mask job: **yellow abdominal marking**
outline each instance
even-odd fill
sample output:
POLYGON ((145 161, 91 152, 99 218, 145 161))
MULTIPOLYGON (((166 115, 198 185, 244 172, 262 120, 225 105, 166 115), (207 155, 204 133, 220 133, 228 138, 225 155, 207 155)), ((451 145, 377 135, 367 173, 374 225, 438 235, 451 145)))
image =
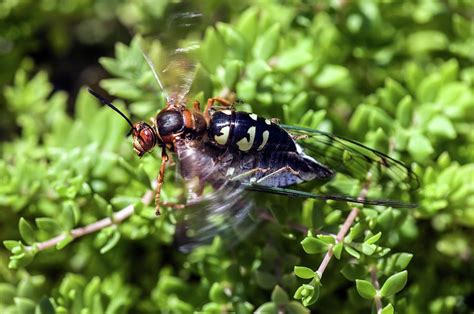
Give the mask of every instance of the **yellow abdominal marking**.
POLYGON ((265 130, 262 135, 263 138, 262 141, 261 145, 257 148, 257 151, 259 151, 263 149, 267 143, 268 141, 269 135, 269 131, 267 130, 265 130))
POLYGON ((222 110, 221 112, 227 115, 231 115, 232 113, 232 111, 230 110, 222 110))
POLYGON ((240 151, 248 151, 252 148, 255 138, 256 128, 257 127, 253 126, 249 128, 247 132, 249 134, 250 138, 251 139, 247 140, 246 136, 236 143, 240 151))
POLYGON ((252 113, 248 115, 250 116, 249 117, 254 120, 257 121, 258 116, 256 114, 252 113))
POLYGON ((222 135, 218 135, 214 136, 214 138, 217 143, 221 145, 225 145, 227 143, 229 135, 230 127, 231 126, 226 126, 221 128, 220 133, 222 135))
POLYGON ((269 125, 271 125, 271 121, 267 119, 265 119, 265 123, 269 125))

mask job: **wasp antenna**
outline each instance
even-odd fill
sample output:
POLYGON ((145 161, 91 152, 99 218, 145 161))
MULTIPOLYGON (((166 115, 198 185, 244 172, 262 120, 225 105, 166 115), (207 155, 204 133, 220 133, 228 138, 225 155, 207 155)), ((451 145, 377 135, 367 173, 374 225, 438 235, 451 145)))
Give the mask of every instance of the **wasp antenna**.
POLYGON ((90 88, 88 88, 88 92, 98 99, 101 103, 108 106, 124 118, 132 128, 128 134, 127 136, 131 134, 131 133, 134 128, 133 124, 129 118, 122 112, 110 102, 108 101, 100 95, 90 88))

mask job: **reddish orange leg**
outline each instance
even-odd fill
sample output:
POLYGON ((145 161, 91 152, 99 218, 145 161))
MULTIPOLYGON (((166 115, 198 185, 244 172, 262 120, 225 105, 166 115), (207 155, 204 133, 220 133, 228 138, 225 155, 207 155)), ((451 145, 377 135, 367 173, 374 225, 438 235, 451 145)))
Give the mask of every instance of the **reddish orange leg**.
POLYGON ((201 111, 200 106, 200 105, 199 101, 195 100, 193 103, 193 106, 194 110, 201 112, 199 111, 201 111))
POLYGON ((165 171, 166 163, 168 162, 169 158, 166 152, 166 150, 163 146, 162 151, 162 162, 160 168, 160 169, 157 180, 156 192, 155 197, 156 215, 159 216, 160 214, 160 205, 161 189, 163 184, 165 171))
POLYGON ((207 102, 207 104, 204 111, 204 115, 206 119, 206 121, 210 121, 210 117, 209 112, 214 105, 215 102, 217 102, 226 107, 230 107, 232 110, 233 105, 231 102, 223 98, 217 97, 213 97, 215 98, 209 98, 207 102))
POLYGON ((162 153, 162 162, 160 168, 159 174, 157 180, 156 192, 155 197, 156 215, 159 216, 160 214, 160 209, 162 206, 165 207, 169 207, 177 209, 182 209, 186 206, 183 204, 168 202, 163 202, 160 200, 161 194, 161 189, 163 184, 165 171, 167 162, 170 161, 170 157, 167 155, 166 150, 167 149, 163 148, 162 153))
POLYGON ((160 207, 169 207, 175 209, 181 209, 185 208, 186 205, 184 204, 169 202, 160 202, 160 207))

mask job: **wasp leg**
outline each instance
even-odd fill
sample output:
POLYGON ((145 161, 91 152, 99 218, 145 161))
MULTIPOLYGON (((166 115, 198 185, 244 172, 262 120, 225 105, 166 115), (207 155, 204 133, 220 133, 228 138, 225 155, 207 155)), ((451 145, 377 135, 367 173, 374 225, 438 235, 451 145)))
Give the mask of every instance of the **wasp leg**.
POLYGON ((162 207, 169 207, 175 209, 184 209, 186 205, 184 204, 179 203, 167 202, 160 201, 159 205, 160 209, 162 207))
POLYGON ((160 205, 161 189, 163 184, 165 171, 166 163, 168 162, 169 158, 166 152, 166 148, 162 148, 162 162, 160 168, 160 169, 157 180, 156 192, 155 197, 156 215, 159 216, 160 214, 160 205))
POLYGON ((306 139, 310 137, 307 135, 295 135, 297 136, 292 136, 293 139, 296 140, 296 141, 306 139))
POLYGON ((260 183, 272 177, 280 174, 287 171, 291 172, 294 175, 299 177, 299 172, 294 170, 294 169, 289 166, 285 166, 273 172, 272 172, 256 181, 256 183, 260 183))
MULTIPOLYGON (((226 99, 219 97, 213 97, 215 98, 210 98, 212 99, 212 103, 217 102, 224 106, 224 107, 228 107, 233 108, 233 103, 226 99)), ((208 102, 209 104, 209 99, 208 102)))
POLYGON ((207 102, 207 104, 204 111, 205 118, 208 119, 210 118, 210 114, 209 113, 212 108, 213 107, 215 102, 216 102, 220 103, 223 107, 227 107, 232 110, 235 109, 232 107, 234 107, 233 103, 228 100, 225 99, 220 97, 215 97, 213 98, 209 98, 207 102))
POLYGON ((201 111, 200 106, 200 105, 199 101, 195 100, 193 103, 193 106, 194 110, 201 112, 199 111, 201 111))
MULTIPOLYGON (((232 181, 238 181, 242 179, 250 176, 254 174, 259 172, 264 173, 265 173, 270 169, 266 168, 255 168, 253 169, 248 171, 240 174, 236 176, 231 178, 232 181)), ((250 181, 252 181, 251 179, 250 181)))

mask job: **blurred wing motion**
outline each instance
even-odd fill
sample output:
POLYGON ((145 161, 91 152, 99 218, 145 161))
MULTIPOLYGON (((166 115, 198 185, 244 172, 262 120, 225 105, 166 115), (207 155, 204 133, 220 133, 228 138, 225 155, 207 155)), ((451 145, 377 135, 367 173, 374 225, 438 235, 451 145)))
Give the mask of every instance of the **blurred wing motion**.
POLYGON ((195 60, 195 54, 199 48, 198 43, 190 42, 186 47, 173 50, 166 57, 162 57, 159 61, 159 66, 157 66, 158 62, 154 62, 151 56, 144 52, 144 57, 150 68, 167 101, 173 105, 183 105, 187 94, 189 93, 191 87, 195 76, 197 63, 195 60))
MULTIPOLYGON (((176 105, 185 105, 184 102, 186 96, 189 92, 193 83, 196 72, 197 60, 197 54, 200 46, 198 41, 192 40, 180 41, 179 47, 174 38, 168 38, 162 40, 159 45, 156 41, 147 49, 142 48, 144 57, 165 97, 169 104, 176 105)), ((168 33, 174 33, 179 30, 184 32, 190 31, 199 23, 202 16, 200 13, 188 12, 172 15, 166 24, 167 28, 174 30, 168 33)), ((165 29, 164 34, 168 32, 165 29)))
POLYGON ((252 218, 251 213, 254 209, 254 204, 248 196, 248 192, 244 190, 244 187, 233 184, 225 184, 211 192, 195 198, 188 201, 186 208, 177 215, 177 220, 175 236, 175 242, 179 247, 180 251, 187 252, 200 245, 211 243, 214 238, 218 235, 224 241, 227 248, 230 248, 248 235, 255 227, 258 221, 252 218))
POLYGON ((188 200, 185 208, 177 216, 177 222, 175 236, 175 241, 181 251, 186 252, 201 244, 208 244, 218 235, 224 240, 228 248, 250 233, 255 227, 258 221, 251 218, 250 212, 255 209, 251 198, 243 185, 238 182, 226 180, 221 173, 222 164, 217 160, 223 155, 213 148, 200 141, 183 140, 175 144, 179 169, 188 190, 188 200))

